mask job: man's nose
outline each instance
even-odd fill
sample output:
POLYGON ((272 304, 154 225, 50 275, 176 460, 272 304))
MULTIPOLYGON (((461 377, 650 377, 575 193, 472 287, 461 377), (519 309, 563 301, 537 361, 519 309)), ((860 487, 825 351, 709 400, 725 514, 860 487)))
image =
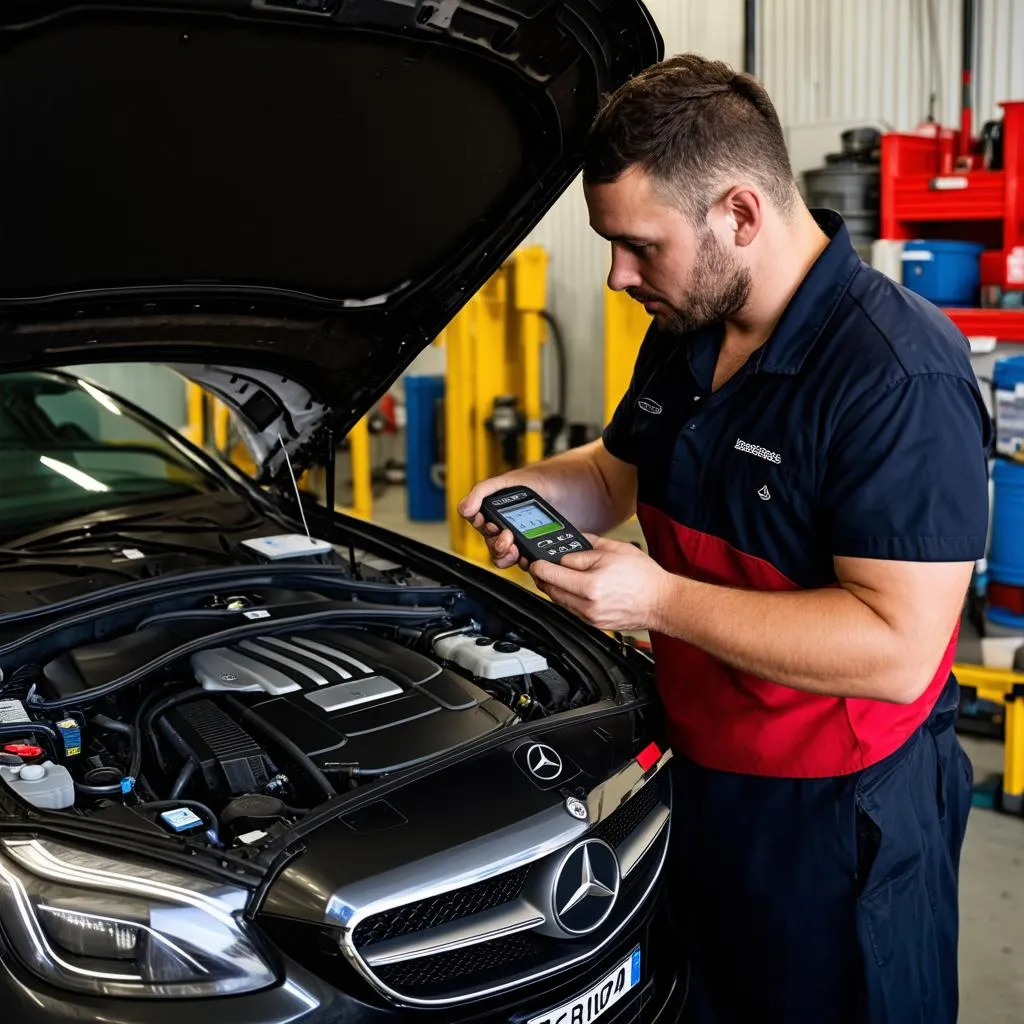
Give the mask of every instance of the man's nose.
POLYGON ((642 278, 636 266, 636 262, 627 255, 613 249, 611 266, 607 280, 608 287, 614 291, 623 291, 629 288, 639 288, 642 284, 642 278))

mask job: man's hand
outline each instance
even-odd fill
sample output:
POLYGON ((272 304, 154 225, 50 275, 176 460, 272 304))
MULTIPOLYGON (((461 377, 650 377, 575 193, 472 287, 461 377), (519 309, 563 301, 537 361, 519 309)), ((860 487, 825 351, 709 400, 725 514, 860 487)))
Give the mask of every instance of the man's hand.
POLYGON ((541 462, 478 482, 459 503, 458 512, 485 538, 495 566, 505 569, 518 563, 524 570, 527 565, 516 548, 511 531, 499 531, 497 527, 485 521, 480 509, 483 499, 501 488, 516 485, 528 486, 551 504, 578 529, 601 534, 624 522, 634 513, 637 483, 635 467, 612 456, 605 448, 602 439, 547 458, 541 462))
POLYGON ((498 476, 478 483, 458 504, 458 511, 461 516, 469 521, 473 528, 482 534, 487 544, 491 558, 496 567, 506 569, 518 563, 524 570, 528 564, 520 557, 510 530, 500 530, 495 524, 486 522, 480 508, 485 498, 513 482, 506 477, 498 476))
POLYGON ((531 564, 529 570, 541 591, 591 625, 609 631, 650 629, 657 627, 673 576, 632 544, 586 535, 594 550, 564 555, 559 564, 539 560, 531 564))

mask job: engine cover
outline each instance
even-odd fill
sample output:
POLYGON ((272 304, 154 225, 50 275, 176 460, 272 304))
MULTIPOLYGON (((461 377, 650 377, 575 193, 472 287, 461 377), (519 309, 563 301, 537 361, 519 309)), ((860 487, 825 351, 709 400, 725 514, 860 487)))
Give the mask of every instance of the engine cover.
POLYGON ((343 764, 371 774, 402 768, 516 721, 514 713, 476 686, 437 664, 433 659, 373 633, 355 629, 318 629, 263 637, 197 653, 190 663, 197 679, 208 691, 233 693, 322 766, 343 764))

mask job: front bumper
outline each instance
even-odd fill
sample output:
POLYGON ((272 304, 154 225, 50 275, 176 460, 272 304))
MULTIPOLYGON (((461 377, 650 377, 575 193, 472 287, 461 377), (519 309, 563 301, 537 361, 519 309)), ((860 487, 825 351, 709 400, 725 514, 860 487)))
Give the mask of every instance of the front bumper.
POLYGON ((647 911, 599 957, 575 970, 557 974, 540 983, 499 998, 437 1010, 413 1009, 363 1002, 323 982, 292 961, 284 960, 285 981, 273 988, 248 995, 204 1000, 136 1000, 87 997, 49 987, 22 969, 5 950, 0 949, 0 1000, 4 1020, 30 1024, 79 1024, 84 1020, 102 1020, 106 1024, 181 1024, 183 1017, 193 1024, 379 1024, 419 1021, 452 1024, 519 1024, 567 1002, 602 979, 638 945, 641 950, 641 980, 632 992, 595 1020, 595 1024, 619 1024, 622 1020, 644 1024, 670 1024, 678 1018, 686 997, 687 964, 678 960, 678 946, 661 892, 657 890, 649 898, 647 911))

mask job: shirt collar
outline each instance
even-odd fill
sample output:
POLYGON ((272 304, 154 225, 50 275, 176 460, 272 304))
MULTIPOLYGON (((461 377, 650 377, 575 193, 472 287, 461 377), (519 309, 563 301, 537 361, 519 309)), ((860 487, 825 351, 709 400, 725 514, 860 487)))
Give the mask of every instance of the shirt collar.
POLYGON ((862 264, 854 247, 842 217, 833 211, 817 209, 810 211, 830 241, 808 272, 788 304, 766 343, 757 354, 756 371, 792 375, 799 372, 808 353, 828 322, 862 264))

